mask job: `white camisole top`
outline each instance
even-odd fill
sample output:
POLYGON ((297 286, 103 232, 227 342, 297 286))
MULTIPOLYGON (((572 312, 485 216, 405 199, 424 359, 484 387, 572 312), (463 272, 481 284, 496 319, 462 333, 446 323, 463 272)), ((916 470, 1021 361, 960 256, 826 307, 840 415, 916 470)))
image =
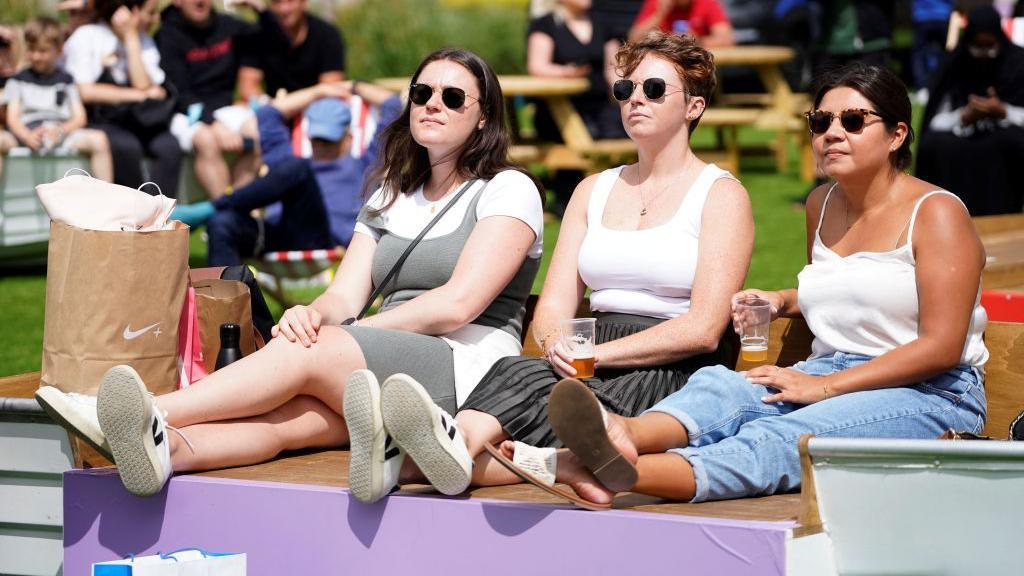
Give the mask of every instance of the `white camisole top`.
MULTIPOLYGON (((814 239, 811 262, 798 275, 798 302, 804 318, 815 337, 812 347, 812 358, 840 352, 876 357, 918 338, 919 305, 912 240, 915 221, 920 206, 928 197, 938 194, 956 195, 940 190, 927 193, 916 202, 909 222, 906 244, 886 252, 859 252, 843 257, 834 252, 821 241, 820 229, 834 184, 826 196, 814 239)), ((987 314, 981 305, 979 289, 960 362, 980 369, 989 358, 982 337, 987 321, 987 314)))
POLYGON ((698 246, 703 208, 712 185, 720 178, 734 178, 729 172, 710 164, 701 171, 670 220, 658 226, 639 230, 618 230, 606 228, 602 222, 608 197, 623 168, 619 167, 603 171, 595 184, 588 204, 587 231, 578 254, 578 270, 583 281, 591 289, 590 302, 592 311, 623 313, 665 319, 674 318, 689 311, 691 293, 698 262, 698 246))

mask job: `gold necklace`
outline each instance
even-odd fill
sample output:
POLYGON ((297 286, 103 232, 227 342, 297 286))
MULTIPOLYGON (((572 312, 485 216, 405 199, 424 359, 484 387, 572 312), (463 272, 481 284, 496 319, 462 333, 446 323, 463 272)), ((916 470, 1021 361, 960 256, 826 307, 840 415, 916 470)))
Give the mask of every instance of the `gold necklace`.
MULTIPOLYGON (((636 165, 636 169, 638 182, 638 188, 640 189, 641 203, 640 217, 647 215, 647 202, 645 198, 643 183, 640 177, 639 166, 639 160, 636 165)), ((658 193, 651 197, 651 201, 659 197, 675 182, 676 178, 672 178, 658 193)), ((693 157, 692 156, 687 161, 679 175, 685 174, 693 157)))
MULTIPOLYGON (((430 210, 431 214, 436 213, 439 203, 448 198, 453 190, 459 185, 459 181, 455 181, 451 187, 438 199, 430 202, 430 210)), ((424 192, 423 194, 425 200, 426 198, 426 186, 424 186, 424 192)))

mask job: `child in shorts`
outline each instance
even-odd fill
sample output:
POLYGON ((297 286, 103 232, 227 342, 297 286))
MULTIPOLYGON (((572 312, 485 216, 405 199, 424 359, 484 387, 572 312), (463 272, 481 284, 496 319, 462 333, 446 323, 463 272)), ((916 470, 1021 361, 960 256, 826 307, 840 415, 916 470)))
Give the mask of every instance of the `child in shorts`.
POLYGON ((29 66, 8 80, 4 90, 4 99, 7 105, 7 127, 21 145, 41 154, 57 151, 90 155, 92 176, 111 182, 113 175, 112 158, 106 134, 98 130, 84 128, 87 121, 86 112, 72 77, 59 66, 58 61, 63 45, 63 33, 59 23, 52 18, 40 17, 28 23, 24 30, 26 56, 29 66))

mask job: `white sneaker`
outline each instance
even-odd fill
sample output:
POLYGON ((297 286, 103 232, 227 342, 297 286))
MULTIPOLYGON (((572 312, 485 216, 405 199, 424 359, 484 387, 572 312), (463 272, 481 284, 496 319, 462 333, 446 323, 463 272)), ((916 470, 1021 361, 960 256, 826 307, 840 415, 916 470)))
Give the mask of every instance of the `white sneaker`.
POLYGON ((117 466, 123 483, 129 492, 142 496, 153 495, 160 491, 172 473, 169 445, 163 413, 157 407, 152 396, 135 370, 124 364, 110 369, 104 377, 99 390, 97 408, 100 426, 110 446, 114 462, 117 466))
POLYGON ((344 415, 350 437, 349 486, 352 494, 360 501, 366 503, 376 502, 388 494, 397 486, 400 469, 405 458, 405 454, 385 431, 381 409, 381 392, 377 379, 371 371, 365 369, 353 371, 348 380, 344 393, 344 415))
POLYGON ((431 484, 443 494, 453 495, 465 492, 471 481, 473 461, 470 457, 465 442, 457 428, 455 419, 435 404, 424 388, 410 376, 403 374, 396 374, 384 381, 381 392, 381 407, 385 428, 399 446, 415 462, 431 484))
POLYGON ((35 392, 35 398, 50 417, 67 430, 77 435, 109 460, 112 460, 110 447, 99 425, 97 414, 97 397, 75 393, 66 393, 53 386, 42 386, 35 392))

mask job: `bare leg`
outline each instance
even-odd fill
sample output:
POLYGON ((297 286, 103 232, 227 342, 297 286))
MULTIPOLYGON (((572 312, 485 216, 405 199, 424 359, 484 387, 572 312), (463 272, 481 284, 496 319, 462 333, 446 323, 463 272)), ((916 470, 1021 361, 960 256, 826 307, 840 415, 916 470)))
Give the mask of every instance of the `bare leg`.
MULTIPOLYGON (((472 483, 476 485, 496 485, 518 483, 519 479, 499 464, 493 462, 492 458, 484 452, 484 444, 495 444, 508 437, 495 417, 489 414, 473 410, 458 411, 455 417, 460 431, 466 443, 470 457, 474 459, 473 478, 472 483)), ((411 459, 405 459, 400 476, 401 483, 419 483, 426 479, 411 459)))
POLYGON ((90 165, 93 177, 108 182, 113 182, 113 162, 109 142, 105 133, 99 130, 91 129, 82 129, 82 134, 76 143, 77 152, 86 154, 90 156, 90 165))
MULTIPOLYGON (((637 466, 638 481, 631 491, 669 499, 687 501, 694 497, 696 489, 694 472, 688 461, 678 455, 664 452, 688 444, 688 437, 685 427, 675 418, 664 413, 650 412, 635 418, 626 418, 609 413, 607 432, 610 440, 623 455, 637 466)), ((557 480, 569 484, 580 496, 595 502, 607 502, 605 493, 610 493, 574 458, 563 458, 559 453, 557 480)))
MULTIPOLYGON (((232 168, 232 186, 236 189, 244 186, 254 180, 258 172, 262 162, 258 149, 247 153, 241 151, 237 157, 232 168)), ((255 115, 243 124, 240 130, 240 134, 243 138, 247 137, 253 139, 258 147, 259 134, 255 117, 255 115)))
POLYGON ((238 466, 267 461, 283 451, 304 448, 341 446, 349 440, 342 417, 317 399, 307 396, 298 396, 265 414, 249 418, 193 425, 181 429, 182 434, 193 444, 194 452, 173 432, 169 434, 173 469, 180 472, 238 466))
POLYGON ((210 126, 203 124, 196 131, 193 137, 193 146, 195 153, 194 167, 197 179, 204 189, 210 199, 215 199, 224 194, 229 184, 230 174, 219 143, 213 130, 210 126))
POLYGON ((0 173, 2 173, 3 167, 3 156, 13 148, 17 143, 13 135, 5 130, 0 129, 0 173))
POLYGON ((339 415, 343 413, 343 393, 345 384, 352 370, 365 368, 365 360, 357 343, 344 329, 326 326, 321 328, 316 342, 308 348, 283 338, 274 338, 265 348, 212 374, 187 388, 157 397, 157 405, 168 413, 167 420, 170 425, 181 428, 212 421, 246 418, 266 414, 299 395, 308 395, 318 399, 339 415))

